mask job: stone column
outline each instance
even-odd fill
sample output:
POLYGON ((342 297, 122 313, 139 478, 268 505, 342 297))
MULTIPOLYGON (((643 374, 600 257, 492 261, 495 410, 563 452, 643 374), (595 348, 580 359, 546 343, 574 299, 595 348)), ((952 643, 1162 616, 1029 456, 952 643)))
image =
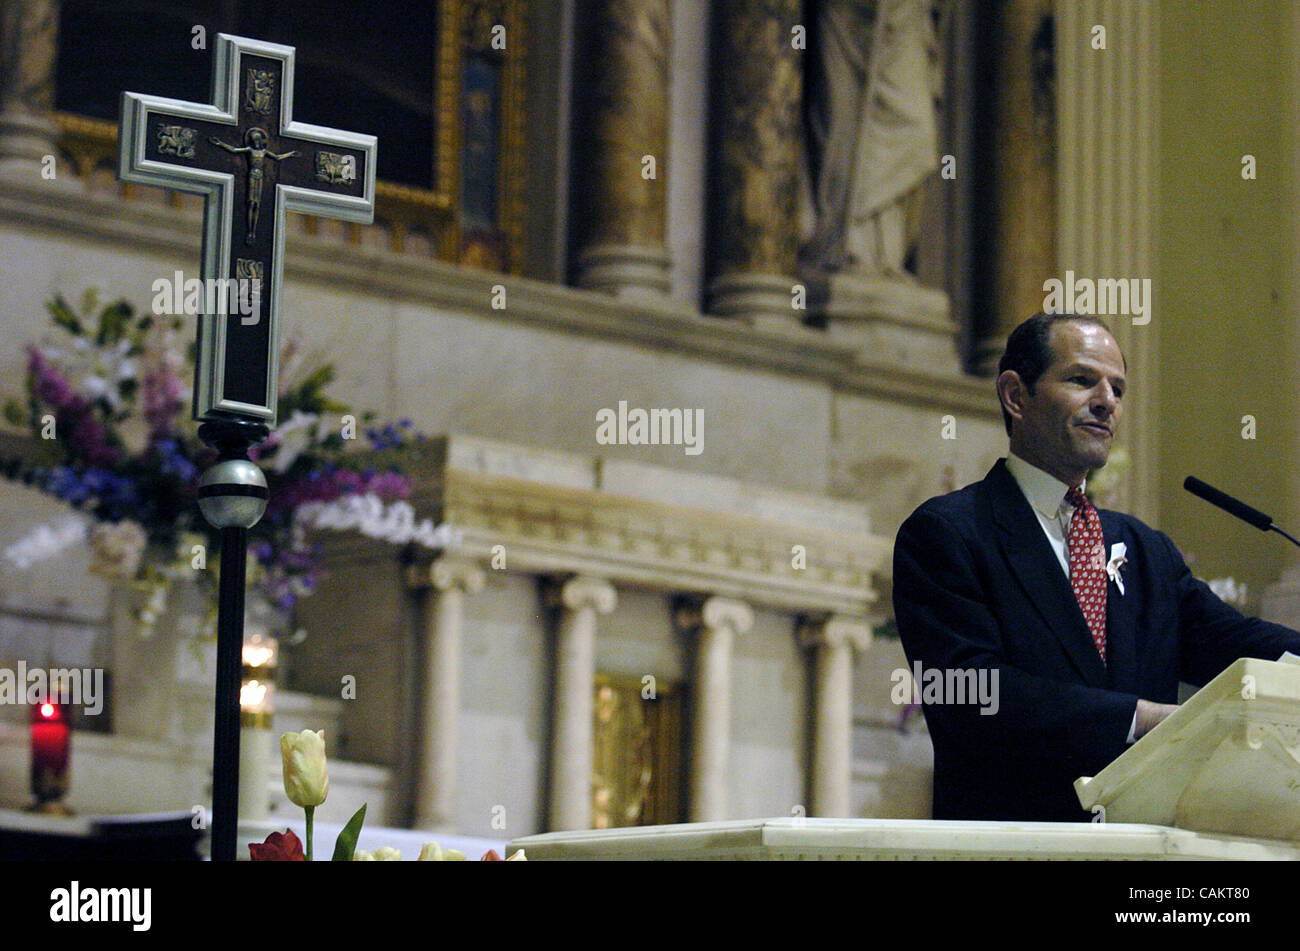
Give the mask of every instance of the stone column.
POLYGON ((798 281, 798 205, 801 144, 802 51, 793 48, 791 28, 802 23, 802 4, 796 0, 719 0, 715 13, 712 96, 710 281, 708 287, 708 310, 715 315, 744 318, 751 322, 787 324, 806 313, 794 308, 793 290, 798 281))
POLYGON ((690 822, 727 819, 729 789, 727 781, 730 746, 732 644, 736 636, 748 632, 753 623, 753 611, 746 602, 713 596, 697 604, 686 603, 679 607, 677 617, 679 628, 697 635, 694 695, 693 747, 694 751, 690 788, 690 822))
POLYGON ((865 650, 871 642, 871 628, 864 619, 833 615, 824 621, 802 625, 799 634, 801 644, 814 650, 814 723, 811 816, 830 818, 850 818, 853 649, 865 650))
POLYGON ((459 696, 463 603, 465 594, 480 591, 484 584, 484 572, 474 564, 443 556, 425 566, 412 566, 407 581, 412 587, 429 589, 429 599, 424 605, 421 683, 419 705, 420 741, 415 794, 415 827, 422 829, 454 829, 457 786, 458 733, 460 710, 459 696))
POLYGON ((578 576, 556 586, 550 593, 550 601, 560 608, 555 665, 556 671, 551 759, 550 831, 584 830, 591 828, 595 651, 597 614, 608 614, 615 608, 617 597, 614 587, 603 579, 578 576))
POLYGON ((587 31, 584 53, 579 54, 578 115, 573 185, 576 265, 574 278, 578 286, 627 296, 661 298, 671 290, 670 259, 665 245, 670 41, 671 29, 669 0, 593 0, 584 27, 587 31))
MULTIPOLYGON (((1061 281, 1069 270, 1080 278, 1155 278, 1159 169, 1158 147, 1160 63, 1159 15, 1157 5, 1149 0, 1131 3, 1102 0, 1056 0, 1059 114, 1058 193, 1063 213, 1057 223, 1061 281), (1108 49, 1093 49, 1093 26, 1107 27, 1108 49)), ((1158 319, 1151 312, 1144 318, 1126 315, 1105 317, 1127 361, 1130 377, 1142 381, 1125 395, 1125 414, 1119 435, 1133 462, 1128 476, 1107 507, 1127 511, 1152 524, 1160 522, 1159 396, 1158 319)))
POLYGON ((57 129, 50 117, 54 104, 54 75, 59 17, 59 0, 0 0, 0 166, 29 166, 56 152, 57 129))
POLYGON ((974 356, 977 372, 992 375, 1013 327, 1043 309, 1045 281, 1058 275, 1056 245, 1056 137, 1055 24, 1052 0, 998 0, 981 41, 993 53, 992 82, 982 102, 987 136, 979 150, 993 159, 988 178, 992 227, 980 264, 992 277, 980 295, 983 324, 974 356))

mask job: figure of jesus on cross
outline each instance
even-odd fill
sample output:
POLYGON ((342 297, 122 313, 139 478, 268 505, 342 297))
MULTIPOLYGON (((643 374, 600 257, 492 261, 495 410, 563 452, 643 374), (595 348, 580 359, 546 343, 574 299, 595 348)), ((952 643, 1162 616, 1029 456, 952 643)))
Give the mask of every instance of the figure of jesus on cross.
POLYGON ((248 130, 244 140, 249 144, 242 147, 232 146, 213 136, 208 140, 213 144, 233 154, 249 154, 249 175, 247 189, 247 216, 248 220, 246 244, 251 245, 255 243, 256 229, 260 211, 264 175, 263 171, 265 159, 281 161, 299 154, 298 149, 277 155, 267 149, 267 135, 263 129, 255 127, 248 130))

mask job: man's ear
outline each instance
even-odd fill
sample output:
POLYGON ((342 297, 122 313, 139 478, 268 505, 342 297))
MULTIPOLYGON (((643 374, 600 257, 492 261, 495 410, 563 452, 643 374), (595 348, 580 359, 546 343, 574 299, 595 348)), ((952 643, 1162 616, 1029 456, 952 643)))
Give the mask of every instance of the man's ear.
POLYGON ((1002 407, 1009 413, 1013 420, 1019 421, 1023 416, 1023 401, 1026 394, 1026 389, 1018 373, 1013 370, 1005 370, 997 377, 996 388, 1002 407))

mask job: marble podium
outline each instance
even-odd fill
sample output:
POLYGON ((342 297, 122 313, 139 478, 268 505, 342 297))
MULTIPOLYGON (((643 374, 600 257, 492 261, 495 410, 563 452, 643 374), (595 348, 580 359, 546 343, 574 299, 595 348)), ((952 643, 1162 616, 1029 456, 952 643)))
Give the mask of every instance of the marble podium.
POLYGON ((1300 860, 1300 844, 1210 834, 1146 824, 1112 823, 1018 823, 877 819, 789 818, 728 821, 544 834, 515 838, 508 850, 525 849, 529 860, 1041 860, 1300 860))
POLYGON ((1081 804, 1107 822, 1143 822, 1202 832, 1300 842, 1300 664, 1241 658, 1195 694, 1174 713, 1094 777, 1079 778, 1074 785, 1081 804))
POLYGON ((636 859, 829 859, 833 860, 918 859, 1150 859, 1300 859, 1300 664, 1290 658, 1276 663, 1243 657, 1195 694, 1173 714, 1094 777, 1082 777, 1074 784, 1082 806, 1095 814, 1093 823, 1065 823, 783 818, 542 834, 515 839, 509 849, 525 848, 530 860, 636 859))

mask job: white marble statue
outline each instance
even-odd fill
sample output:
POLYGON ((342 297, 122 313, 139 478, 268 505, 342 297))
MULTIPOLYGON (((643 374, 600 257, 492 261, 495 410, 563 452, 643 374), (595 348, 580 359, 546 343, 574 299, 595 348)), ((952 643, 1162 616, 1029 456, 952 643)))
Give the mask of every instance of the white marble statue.
POLYGON ((804 250, 804 263, 826 272, 842 271, 867 276, 903 277, 907 244, 908 204, 927 175, 937 167, 937 124, 935 103, 939 77, 935 16, 940 0, 825 0, 817 5, 817 50, 809 86, 810 151, 815 219, 814 231, 804 250))

